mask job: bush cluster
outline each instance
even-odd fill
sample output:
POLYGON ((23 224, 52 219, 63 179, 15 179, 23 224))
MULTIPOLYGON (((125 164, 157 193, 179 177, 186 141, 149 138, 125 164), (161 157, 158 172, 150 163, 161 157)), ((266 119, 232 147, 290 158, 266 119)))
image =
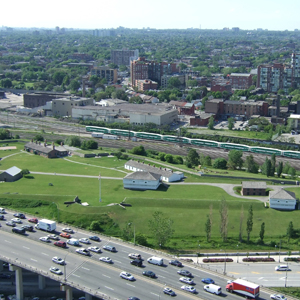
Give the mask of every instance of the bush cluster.
MULTIPOLYGON (((204 261, 202 262, 206 263, 210 263, 210 262, 214 263, 225 262, 225 258, 206 258, 202 260, 204 261)), ((226 258, 226 262, 233 262, 233 259, 229 258, 226 258)))
POLYGON ((286 257, 285 256, 284 261, 289 261, 300 262, 300 257, 286 257))
POLYGON ((266 257, 268 258, 260 257, 246 257, 248 258, 243 258, 243 262, 273 262, 275 261, 274 258, 266 257))

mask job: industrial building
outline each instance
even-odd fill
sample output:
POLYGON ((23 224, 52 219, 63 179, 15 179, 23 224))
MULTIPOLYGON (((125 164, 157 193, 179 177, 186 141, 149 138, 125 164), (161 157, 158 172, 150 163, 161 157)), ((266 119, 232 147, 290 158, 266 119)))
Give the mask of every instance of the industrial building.
POLYGON ((5 182, 13 182, 23 177, 22 172, 22 170, 15 166, 6 170, 0 174, 0 181, 5 182))
POLYGON ((137 172, 131 173, 127 175, 123 178, 123 182, 124 188, 128 189, 147 190, 155 190, 160 186, 161 182, 161 175, 150 172, 138 171, 137 172))

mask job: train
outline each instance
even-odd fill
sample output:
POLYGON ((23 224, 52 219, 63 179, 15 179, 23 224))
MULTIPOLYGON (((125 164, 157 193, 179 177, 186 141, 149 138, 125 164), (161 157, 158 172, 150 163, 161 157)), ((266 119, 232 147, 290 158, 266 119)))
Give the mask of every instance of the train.
POLYGON ((104 127, 90 126, 86 126, 86 132, 95 133, 100 133, 114 135, 121 137, 128 137, 128 136, 137 138, 150 140, 157 141, 162 141, 174 143, 188 144, 198 146, 204 147, 219 148, 226 150, 239 150, 245 152, 250 152, 259 154, 270 155, 275 154, 276 156, 280 156, 297 159, 300 159, 300 152, 298 151, 282 150, 271 148, 252 146, 231 143, 227 143, 208 140, 190 138, 159 134, 143 132, 138 132, 126 130, 118 129, 112 129, 104 127))

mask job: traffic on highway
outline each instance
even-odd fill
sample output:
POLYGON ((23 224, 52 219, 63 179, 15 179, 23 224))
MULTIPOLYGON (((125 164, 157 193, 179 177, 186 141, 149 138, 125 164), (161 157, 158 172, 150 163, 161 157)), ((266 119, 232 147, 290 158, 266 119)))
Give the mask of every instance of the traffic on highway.
MULTIPOLYGON (((38 227, 43 225, 36 218, 17 215, 19 224, 11 220, 17 217, 7 210, 0 221, 1 227, 2 252, 3 260, 7 258, 50 273, 57 277, 56 280, 67 284, 71 282, 80 286, 88 287, 92 291, 98 291, 115 299, 129 299, 133 297, 146 300, 163 299, 173 296, 179 299, 215 299, 219 293, 229 299, 241 299, 240 295, 226 291, 226 287, 235 279, 222 276, 222 263, 205 269, 177 260, 172 257, 156 251, 125 243, 119 240, 93 234, 86 231, 64 227, 55 223, 55 232, 49 232, 37 229, 27 230, 26 226, 38 227), (25 233, 19 234, 12 232, 12 228, 25 228, 25 233), (7 226, 5 222, 12 222, 17 226, 7 226)), ((277 281, 284 282, 285 273, 274 271, 275 264, 258 267, 262 272, 259 278, 254 278, 252 271, 245 272, 246 266, 241 263, 227 268, 227 275, 236 273, 236 278, 252 280, 262 286, 266 285, 267 281, 274 279, 274 287, 277 281)), ((270 294, 261 289, 259 299, 270 299, 270 294)), ((289 274, 292 280, 300 279, 289 274)), ((295 267, 288 266, 292 271, 295 267)), ((300 275, 296 271, 296 276, 300 275)))

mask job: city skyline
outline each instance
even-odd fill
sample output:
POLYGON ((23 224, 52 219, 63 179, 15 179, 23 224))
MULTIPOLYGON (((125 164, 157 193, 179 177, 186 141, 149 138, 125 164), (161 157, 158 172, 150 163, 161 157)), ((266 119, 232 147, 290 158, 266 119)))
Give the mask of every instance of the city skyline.
POLYGON ((54 0, 46 7, 36 0, 21 1, 17 0, 13 2, 6 2, 1 4, 1 26, 17 28, 56 28, 54 27, 89 29, 116 28, 120 26, 128 28, 184 29, 188 28, 215 29, 238 27, 243 30, 251 30, 259 28, 279 31, 300 29, 297 13, 300 9, 300 3, 293 0, 288 0, 283 4, 277 0, 266 0, 262 1, 254 0, 249 4, 242 3, 238 0, 214 0, 213 5, 195 0, 177 1, 166 0, 162 1, 154 0, 150 2, 142 2, 134 0, 108 2, 101 0, 91 0, 87 3, 81 3, 77 5, 68 0, 62 1, 54 0))

